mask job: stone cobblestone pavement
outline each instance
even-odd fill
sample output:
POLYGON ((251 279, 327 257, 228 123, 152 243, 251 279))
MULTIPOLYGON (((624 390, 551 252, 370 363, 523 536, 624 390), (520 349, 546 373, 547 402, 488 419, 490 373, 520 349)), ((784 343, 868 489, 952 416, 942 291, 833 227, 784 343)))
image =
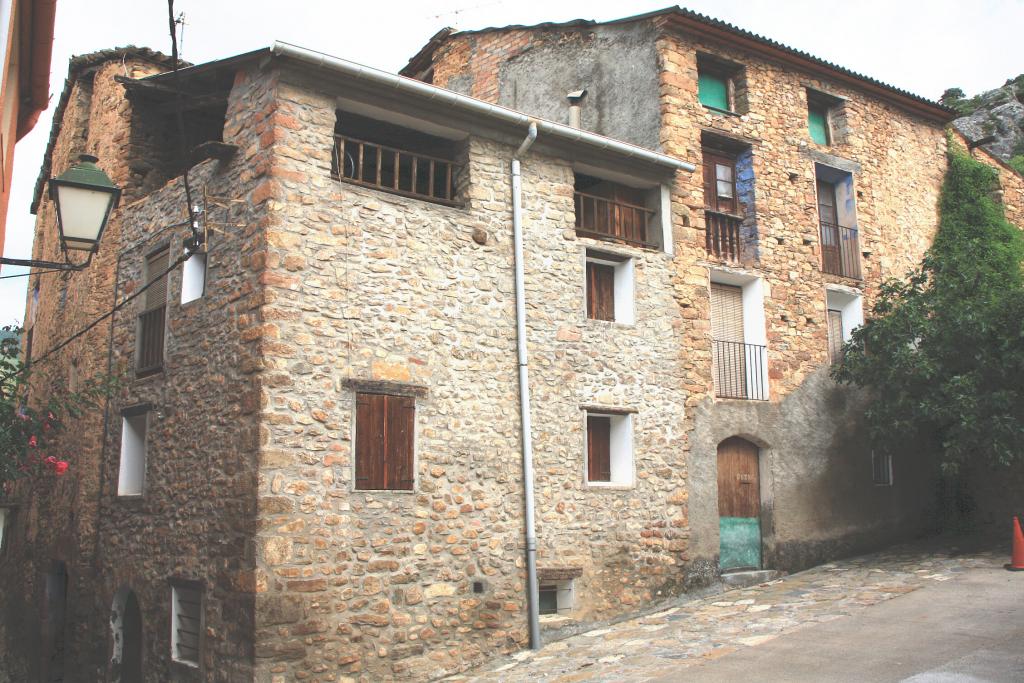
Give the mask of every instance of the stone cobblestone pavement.
POLYGON ((831 563, 769 582, 697 599, 686 599, 662 611, 550 643, 537 652, 522 651, 478 669, 444 679, 450 683, 476 681, 546 681, 564 683, 609 681, 622 682, 645 681, 678 673, 683 668, 765 643, 780 635, 844 617, 875 604, 909 593, 932 583, 953 580, 970 568, 1000 566, 1005 560, 1002 554, 988 551, 959 554, 948 546, 940 552, 920 544, 895 547, 886 551, 831 563))

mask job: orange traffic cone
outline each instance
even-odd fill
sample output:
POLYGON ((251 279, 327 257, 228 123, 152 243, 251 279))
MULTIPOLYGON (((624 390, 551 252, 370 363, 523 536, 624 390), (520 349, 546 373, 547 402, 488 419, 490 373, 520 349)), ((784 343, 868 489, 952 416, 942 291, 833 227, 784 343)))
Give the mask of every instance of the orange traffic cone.
POLYGON ((1011 563, 1004 565, 1007 570, 1014 571, 1024 571, 1024 533, 1021 526, 1020 518, 1016 516, 1013 519, 1013 537, 1011 563))

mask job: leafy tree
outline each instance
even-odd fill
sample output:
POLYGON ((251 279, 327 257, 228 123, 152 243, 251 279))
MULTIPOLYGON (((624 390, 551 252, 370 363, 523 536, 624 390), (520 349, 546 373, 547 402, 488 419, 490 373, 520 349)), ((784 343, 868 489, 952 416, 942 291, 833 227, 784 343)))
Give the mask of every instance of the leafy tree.
POLYGON ((954 107, 957 103, 965 98, 965 93, 961 88, 953 87, 945 90, 939 98, 939 102, 944 105, 951 107, 954 107))
POLYGON ((869 321, 853 333, 842 362, 832 370, 836 380, 871 388, 874 397, 865 417, 873 446, 882 453, 925 448, 935 452, 945 473, 956 474, 963 465, 974 462, 1010 464, 1024 460, 1024 277, 1024 236, 1005 219, 1001 204, 993 196, 999 181, 995 170, 975 160, 950 139, 947 171, 941 194, 939 229, 920 267, 904 281, 890 280, 882 286, 869 321))
POLYGON ((73 449, 59 438, 65 431, 68 419, 78 418, 86 410, 99 408, 100 401, 113 387, 115 383, 106 378, 89 381, 79 391, 71 392, 56 384, 43 387, 33 385, 31 400, 25 401, 28 395, 30 368, 23 367, 19 351, 20 329, 8 326, 0 329, 0 484, 25 476, 37 474, 63 475, 72 466, 74 459, 73 449), (35 398, 41 393, 45 395, 40 399, 35 398))

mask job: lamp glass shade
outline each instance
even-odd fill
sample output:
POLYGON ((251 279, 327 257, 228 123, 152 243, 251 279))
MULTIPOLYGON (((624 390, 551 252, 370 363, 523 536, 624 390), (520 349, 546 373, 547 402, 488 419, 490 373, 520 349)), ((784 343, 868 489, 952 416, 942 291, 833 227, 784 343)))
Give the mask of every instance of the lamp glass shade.
POLYGON ((55 204, 61 238, 66 249, 92 251, 96 250, 111 211, 116 205, 121 192, 95 164, 96 158, 82 155, 81 160, 60 176, 50 180, 50 195, 55 204))

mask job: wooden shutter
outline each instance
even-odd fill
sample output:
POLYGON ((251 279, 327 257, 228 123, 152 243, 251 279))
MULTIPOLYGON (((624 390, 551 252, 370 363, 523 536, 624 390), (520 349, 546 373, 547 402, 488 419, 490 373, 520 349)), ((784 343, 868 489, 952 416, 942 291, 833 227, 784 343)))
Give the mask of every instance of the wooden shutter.
POLYGON ((729 111, 728 79, 719 73, 710 73, 705 69, 698 68, 698 97, 702 104, 721 110, 729 111))
POLYGON ((169 251, 165 249, 148 257, 147 262, 147 283, 154 283, 145 291, 146 299, 145 309, 149 310, 166 304, 167 297, 167 275, 157 278, 167 270, 169 263, 169 251))
POLYGON ((829 356, 832 363, 838 362, 842 356, 842 349, 844 341, 844 336, 842 322, 842 315, 840 311, 830 309, 827 312, 827 322, 828 342, 829 356))
POLYGON ((817 188, 819 212, 820 221, 834 225, 838 224, 835 187, 833 184, 822 180, 817 180, 817 188))
POLYGON ((615 270, 614 266, 587 261, 586 265, 587 287, 587 316, 592 319, 613 321, 615 317, 614 298, 614 286, 615 270))
POLYGON ((830 139, 827 108, 811 103, 808 108, 808 128, 811 139, 819 144, 826 145, 830 144, 830 139))
POLYGON ((415 400, 411 397, 399 396, 385 396, 385 451, 384 464, 386 475, 385 488, 392 490, 412 490, 414 481, 413 461, 415 400))
POLYGON ((703 176, 703 185, 706 208, 715 211, 734 215, 738 213, 735 182, 736 168, 735 158, 721 153, 705 149, 702 156, 703 176))
POLYGON ((588 415, 587 422, 588 481, 597 482, 610 482, 610 425, 611 419, 607 416, 598 416, 588 415))
POLYGON ((711 288, 711 316, 713 343, 714 382, 717 397, 746 398, 746 347, 744 343, 742 292, 741 287, 712 283, 711 288))
POLYGON ((363 393, 356 394, 356 488, 362 490, 412 490, 414 482, 413 454, 414 450, 415 400, 410 397, 363 393))

